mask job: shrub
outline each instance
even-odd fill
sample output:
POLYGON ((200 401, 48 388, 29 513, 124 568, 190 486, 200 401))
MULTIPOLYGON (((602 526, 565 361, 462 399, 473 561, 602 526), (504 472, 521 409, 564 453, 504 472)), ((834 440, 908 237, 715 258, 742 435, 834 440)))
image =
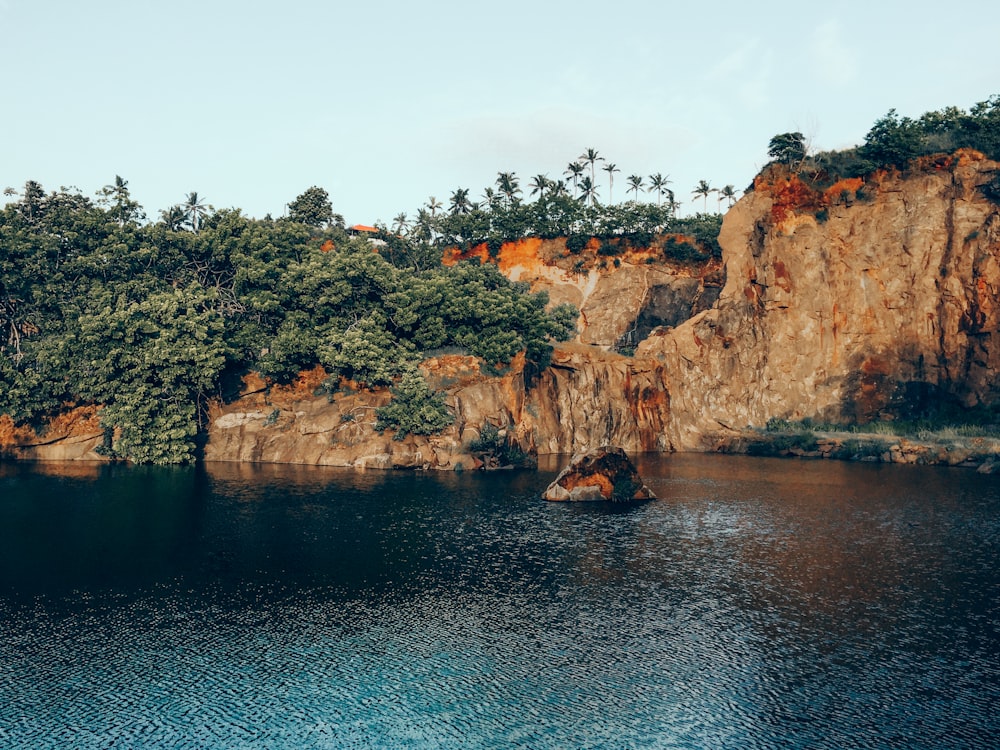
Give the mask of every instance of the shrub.
POLYGON ((588 238, 583 235, 576 234, 567 238, 566 243, 567 250, 573 254, 578 254, 587 246, 588 238))
POLYGON ((408 434, 421 435, 436 434, 454 422, 454 416, 446 406, 444 394, 432 391, 419 371, 414 368, 405 372, 398 384, 391 389, 392 401, 387 405, 376 410, 377 419, 375 429, 380 432, 390 428, 395 430, 394 440, 403 440, 408 434))
POLYGON ((469 442, 467 448, 470 453, 480 455, 484 457, 494 457, 500 466, 518 465, 524 463, 527 458, 526 454, 506 437, 501 435, 499 428, 488 422, 482 426, 478 437, 469 442))

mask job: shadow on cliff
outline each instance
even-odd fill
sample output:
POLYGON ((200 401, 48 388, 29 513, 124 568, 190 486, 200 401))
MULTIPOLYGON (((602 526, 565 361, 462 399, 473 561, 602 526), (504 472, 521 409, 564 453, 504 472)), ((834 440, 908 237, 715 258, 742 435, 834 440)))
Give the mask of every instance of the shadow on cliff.
MULTIPOLYGON (((866 353, 857 353, 851 357, 850 374, 840 383, 844 394, 840 406, 840 419, 848 423, 863 424, 876 421, 925 421, 943 423, 961 423, 992 424, 1000 422, 1000 403, 994 390, 985 400, 970 387, 967 378, 933 377, 933 372, 940 372, 938 365, 927 363, 923 354, 917 353, 915 345, 905 345, 894 355, 866 353)), ((965 352, 966 358, 972 357, 971 352, 965 352)))

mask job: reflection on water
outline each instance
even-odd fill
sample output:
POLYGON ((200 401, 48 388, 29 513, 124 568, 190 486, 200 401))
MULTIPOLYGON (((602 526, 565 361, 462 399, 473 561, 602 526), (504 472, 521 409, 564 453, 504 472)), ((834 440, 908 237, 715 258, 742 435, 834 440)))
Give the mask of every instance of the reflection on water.
POLYGON ((1000 698, 1000 482, 963 470, 703 456, 649 457, 639 459, 640 471, 661 500, 636 506, 547 504, 538 499, 559 465, 537 472, 444 474, 353 472, 307 467, 212 464, 195 470, 109 467, 81 476, 0 463, 0 747, 706 747, 995 747, 1000 727, 993 707, 1000 698))

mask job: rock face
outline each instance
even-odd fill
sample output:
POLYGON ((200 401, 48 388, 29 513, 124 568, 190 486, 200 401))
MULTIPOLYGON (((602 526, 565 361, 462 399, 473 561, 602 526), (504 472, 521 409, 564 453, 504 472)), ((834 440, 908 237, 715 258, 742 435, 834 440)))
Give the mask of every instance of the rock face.
POLYGON ((496 262, 507 275, 549 292, 553 302, 570 301, 582 307, 579 342, 557 346, 550 368, 528 379, 519 361, 500 377, 486 377, 471 358, 440 358, 424 365, 431 384, 448 391, 456 423, 439 436, 394 441, 371 431, 373 410, 388 394, 339 394, 332 400, 294 400, 261 392, 219 409, 205 456, 218 460, 290 461, 360 466, 475 467, 481 459, 466 448, 487 422, 497 428, 506 441, 528 454, 574 454, 597 444, 616 444, 629 451, 715 450, 746 428, 764 426, 769 419, 848 421, 906 417, 947 402, 959 407, 998 404, 1000 392, 1000 210, 982 191, 1000 172, 1000 164, 961 151, 953 157, 917 165, 909 174, 883 173, 816 191, 781 173, 765 174, 726 216, 720 237, 726 270, 669 266, 644 251, 624 250, 619 265, 601 268, 593 247, 573 256, 562 241, 527 240, 502 246, 496 262), (639 336, 652 329, 630 358, 607 350, 630 332, 639 336), (726 277, 720 293, 713 284, 726 277))
POLYGON ((456 421, 437 436, 409 436, 398 442, 391 431, 375 432, 375 409, 389 401, 389 391, 354 391, 347 389, 330 397, 313 397, 312 390, 323 378, 322 372, 304 373, 299 383, 286 388, 266 388, 263 382, 249 378, 243 396, 232 403, 214 407, 205 460, 299 463, 370 468, 476 469, 492 462, 483 451, 473 451, 469 446, 482 437, 486 424, 494 427, 502 443, 527 455, 576 453, 596 443, 615 443, 635 452, 671 450, 664 438, 669 418, 669 400, 663 388, 662 366, 654 361, 641 361, 578 344, 567 344, 554 351, 552 366, 527 383, 523 358, 517 358, 505 374, 491 377, 482 373, 478 359, 456 355, 432 358, 420 366, 432 388, 444 390, 456 421))
POLYGON ((564 468, 543 494, 543 499, 554 501, 596 501, 625 502, 655 499, 655 495, 643 482, 634 466, 622 449, 613 447, 605 447, 574 456, 570 464, 564 468))
MULTIPOLYGON (((753 188, 726 215, 719 238, 725 263, 680 264, 665 259, 662 244, 643 249, 619 247, 606 256, 594 242, 574 254, 563 240, 530 239, 502 245, 493 261, 511 278, 548 292, 553 303, 570 302, 581 308, 578 340, 556 347, 550 367, 533 375, 519 358, 501 375, 485 375, 475 359, 461 356, 437 357, 421 366, 432 387, 445 391, 456 422, 439 435, 398 440, 374 431, 374 410, 389 399, 388 391, 342 391, 331 397, 312 395, 324 373, 307 373, 288 389, 249 382, 239 400, 214 407, 205 454, 207 460, 285 462, 359 467, 457 469, 492 463, 488 454, 470 448, 486 432, 497 437, 497 449, 511 448, 528 455, 573 454, 606 443, 633 452, 718 449, 732 443, 747 427, 762 427, 772 418, 845 422, 909 417, 946 404, 956 408, 1000 405, 1000 207, 986 195, 1000 174, 1000 165, 971 151, 916 163, 908 173, 881 172, 863 180, 845 180, 825 190, 812 189, 793 176, 773 170, 758 177, 753 188), (635 345, 634 357, 616 354, 635 345)), ((0 424, 0 452, 23 458, 93 457, 104 436, 93 418, 74 427, 33 432, 0 424)), ((485 245, 444 260, 490 256, 485 245)))
POLYGON ((1000 165, 971 152, 917 166, 911 174, 878 173, 859 189, 850 184, 803 197, 793 178, 766 176, 726 216, 720 237, 727 266, 727 282, 715 306, 672 330, 656 332, 639 345, 636 354, 663 362, 671 405, 670 442, 679 449, 711 449, 715 435, 740 427, 764 425, 771 417, 839 421, 905 417, 944 402, 967 407, 997 403, 1000 387, 1000 213, 982 190, 1000 172, 1000 165))
POLYGON ((717 259, 690 263, 670 260, 663 249, 667 237, 658 237, 646 248, 609 244, 614 256, 603 254, 602 243, 594 239, 576 253, 569 250, 565 239, 528 238, 502 244, 493 260, 484 244, 463 253, 452 251, 444 257, 445 264, 475 258, 485 262, 495 262, 501 271, 512 280, 529 283, 533 291, 545 291, 553 304, 570 303, 579 309, 577 342, 608 349, 618 345, 633 346, 655 326, 677 325, 701 310, 709 308, 718 296, 722 281, 722 265, 717 259))

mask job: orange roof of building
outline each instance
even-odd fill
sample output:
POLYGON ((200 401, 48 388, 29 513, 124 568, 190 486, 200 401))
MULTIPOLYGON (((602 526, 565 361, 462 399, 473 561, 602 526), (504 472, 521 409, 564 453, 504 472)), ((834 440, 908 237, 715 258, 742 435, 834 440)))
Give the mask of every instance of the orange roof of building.
POLYGON ((350 227, 350 231, 351 230, 359 232, 365 232, 374 233, 378 231, 376 227, 358 224, 350 227))

